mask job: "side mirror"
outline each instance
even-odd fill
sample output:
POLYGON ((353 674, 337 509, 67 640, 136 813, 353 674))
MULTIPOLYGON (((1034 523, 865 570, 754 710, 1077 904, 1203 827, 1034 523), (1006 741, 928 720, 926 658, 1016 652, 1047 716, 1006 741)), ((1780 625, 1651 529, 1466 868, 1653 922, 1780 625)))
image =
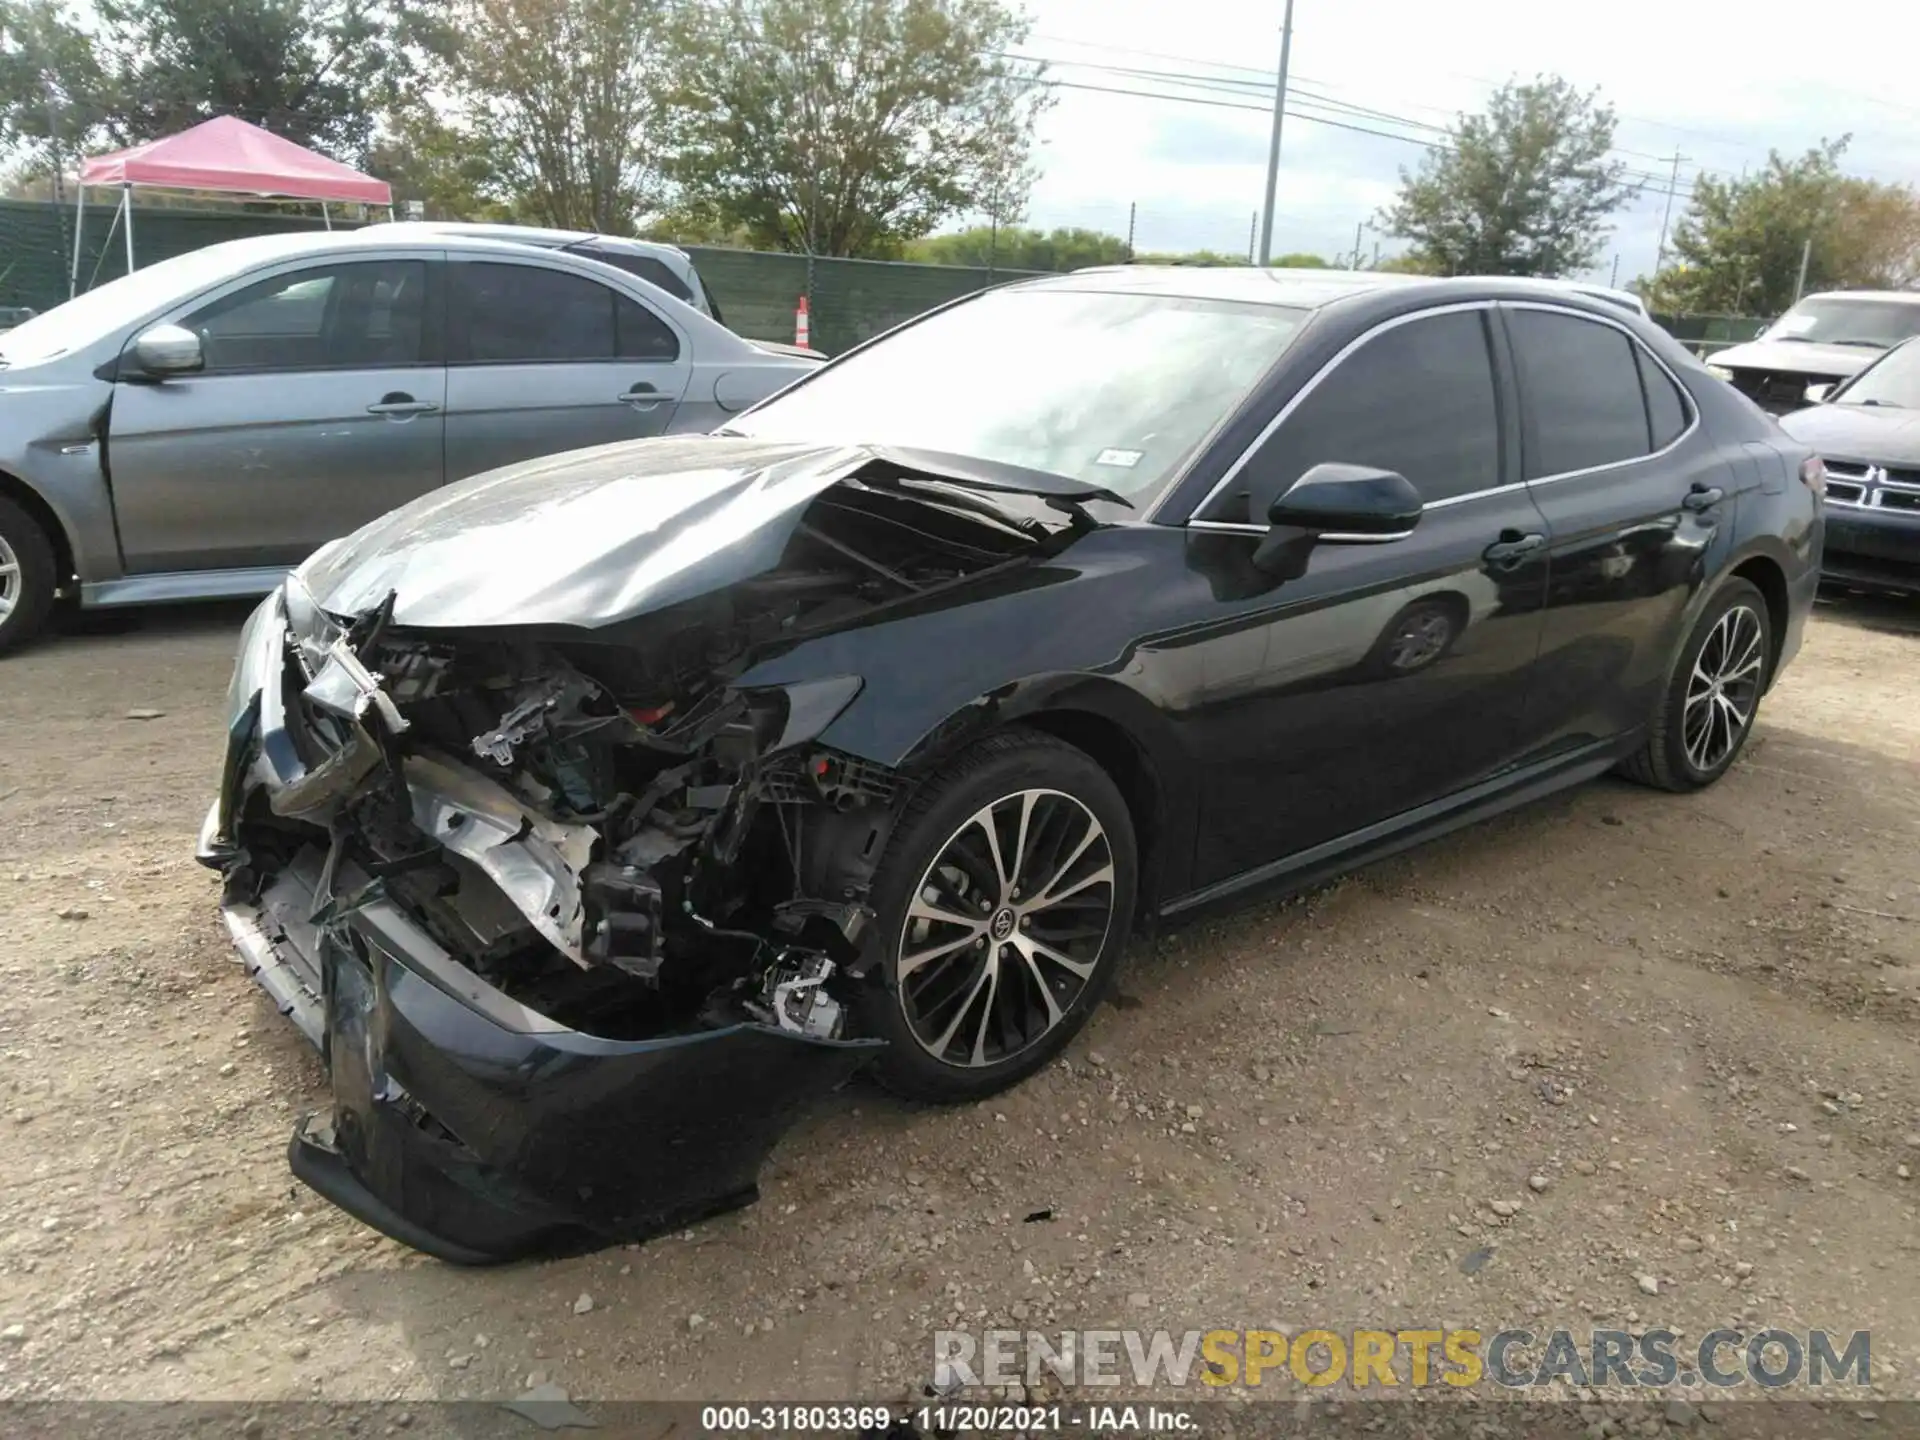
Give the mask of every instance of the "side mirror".
POLYGON ((139 335, 132 345, 132 358, 141 374, 156 378, 200 371, 205 364, 201 340, 195 332, 177 325, 163 324, 149 329, 139 335))
POLYGON ((1423 512, 1423 502, 1411 483, 1399 473, 1350 464, 1324 463, 1314 466, 1272 502, 1267 515, 1269 525, 1308 531, 1323 543, 1376 543, 1400 539, 1411 533, 1423 512))
POLYGON ((1833 383, 1820 383, 1807 386, 1804 392, 1804 400, 1809 404, 1824 404, 1836 387, 1833 383))

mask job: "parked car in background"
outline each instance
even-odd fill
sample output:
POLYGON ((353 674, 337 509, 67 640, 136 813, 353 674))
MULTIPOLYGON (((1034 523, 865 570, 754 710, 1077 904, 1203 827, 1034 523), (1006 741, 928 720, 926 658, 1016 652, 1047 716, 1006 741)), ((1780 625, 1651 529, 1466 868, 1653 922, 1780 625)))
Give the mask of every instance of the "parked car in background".
POLYGON ((758 1164, 799 1110, 864 1062, 902 1094, 950 1102, 993 1095, 1056 1057, 1110 990, 1135 924, 1270 887, 1298 887, 1614 767, 1674 792, 1712 785, 1740 755, 1763 695, 1797 650, 1819 577, 1819 463, 1655 327, 1599 299, 1504 282, 1254 269, 1118 267, 1018 282, 943 307, 847 354, 714 433, 602 447, 482 475, 413 502, 317 553, 253 614, 240 643, 218 788, 198 854, 225 874, 224 917, 250 971, 331 1062, 334 1110, 302 1126, 290 1151, 296 1174, 330 1200, 406 1243, 462 1262, 644 1235, 752 1200, 758 1164))
POLYGON ((38 312, 31 307, 21 306, 0 306, 0 335, 35 317, 38 312))
POLYGON ((590 257, 473 237, 398 233, 398 226, 236 240, 175 257, 88 292, 0 336, 0 652, 35 634, 62 592, 91 607, 265 593, 319 545, 449 481, 513 461, 615 440, 710 429, 817 367, 817 360, 758 348, 658 287, 590 257))
POLYGON ((1807 405, 1809 386, 1834 385, 1853 376, 1889 348, 1920 333, 1920 292, 1836 291, 1807 296, 1776 321, 1754 341, 1720 350, 1707 359, 1707 368, 1776 416, 1807 405))
POLYGON ((1632 291, 1575 280, 1516 280, 1510 282, 1518 284, 1536 284, 1549 292, 1573 293, 1597 300, 1643 319, 1651 319, 1643 300, 1632 291))
POLYGON ((1865 588, 1920 594, 1920 338, 1894 346, 1818 403, 1782 418, 1783 429, 1824 457, 1827 475, 1827 538, 1821 573, 1829 580, 1865 588))

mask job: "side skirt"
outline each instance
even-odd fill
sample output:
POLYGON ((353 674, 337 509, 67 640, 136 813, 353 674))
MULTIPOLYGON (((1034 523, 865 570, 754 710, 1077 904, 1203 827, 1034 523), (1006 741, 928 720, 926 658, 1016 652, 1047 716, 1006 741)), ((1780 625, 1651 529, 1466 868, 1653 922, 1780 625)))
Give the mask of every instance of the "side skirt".
POLYGON ((268 594, 287 577, 289 566, 158 573, 81 584, 80 598, 83 608, 106 608, 141 604, 254 597, 268 594))
POLYGON ((1170 919, 1256 891, 1290 894, 1601 775, 1644 742, 1644 730, 1636 729, 1630 736, 1610 738, 1494 778, 1453 795, 1173 899, 1159 907, 1160 916, 1170 919))

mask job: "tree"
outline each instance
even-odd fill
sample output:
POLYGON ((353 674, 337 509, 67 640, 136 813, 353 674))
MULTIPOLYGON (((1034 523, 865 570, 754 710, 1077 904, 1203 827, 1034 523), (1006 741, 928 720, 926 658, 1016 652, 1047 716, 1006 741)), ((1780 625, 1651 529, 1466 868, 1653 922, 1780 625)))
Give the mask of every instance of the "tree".
POLYGON ((1387 234, 1412 241, 1412 252, 1437 273, 1556 277, 1588 268, 1597 260, 1609 230, 1608 219, 1634 192, 1620 163, 1607 160, 1617 126, 1614 111, 1563 79, 1545 76, 1528 83, 1511 81, 1495 92, 1483 114, 1459 116, 1447 144, 1430 152, 1417 173, 1401 171, 1401 193, 1378 220, 1387 234))
POLYGON ((671 67, 664 8, 654 0, 453 0, 452 25, 460 40, 433 70, 434 87, 448 99, 452 120, 441 120, 422 102, 395 124, 398 142, 409 149, 420 136, 430 158, 418 180, 426 199, 487 214, 490 209, 553 227, 628 234, 665 197, 654 145, 663 130, 664 73, 671 67))
POLYGON ((917 262, 1003 269, 1064 272, 1085 267, 1123 263, 1128 256, 1124 238, 1093 230, 1078 228, 1057 228, 1049 232, 1020 226, 978 226, 958 232, 928 237, 910 242, 905 248, 905 258, 917 262))
POLYGON ((1319 269, 1333 268, 1328 260, 1317 254, 1309 252, 1290 252, 1277 257, 1268 263, 1274 268, 1319 269))
POLYGON ((1804 255, 1808 290, 1840 287, 1901 288, 1920 280, 1920 198, 1911 189, 1847 177, 1839 169, 1849 141, 1846 136, 1815 146, 1792 160, 1772 151, 1766 166, 1754 175, 1723 179, 1704 172, 1694 179, 1691 199, 1672 240, 1676 264, 1653 279, 1653 305, 1670 312, 1776 314, 1793 304, 1804 255))
POLYGON ((188 128, 216 115, 233 115, 351 163, 364 159, 383 100, 414 70, 415 48, 433 27, 433 0, 95 0, 95 28, 82 27, 57 0, 0 0, 0 140, 49 153, 55 137, 69 151, 138 143, 188 128))
POLYGON ((758 247, 844 256, 890 256, 952 216, 972 212, 1015 218, 1025 200, 1034 122, 1048 101, 1035 68, 1006 57, 1028 34, 1028 23, 999 0, 728 0, 716 8, 689 6, 679 12, 681 63, 671 169, 685 203, 711 213, 721 225, 739 225, 758 247))

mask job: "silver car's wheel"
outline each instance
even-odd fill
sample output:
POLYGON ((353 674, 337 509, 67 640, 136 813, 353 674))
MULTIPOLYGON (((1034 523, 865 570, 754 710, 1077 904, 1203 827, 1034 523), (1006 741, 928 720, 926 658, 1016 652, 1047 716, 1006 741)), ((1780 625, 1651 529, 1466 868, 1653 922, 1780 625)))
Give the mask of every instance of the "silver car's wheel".
POLYGON ((1452 642, 1457 624, 1447 610, 1430 608, 1410 611, 1398 623, 1389 642, 1388 659, 1390 667, 1397 671, 1409 671, 1421 668, 1438 658, 1452 642))
POLYGON ((945 1065, 974 1068, 1006 1063, 1045 1039, 1074 1007, 1091 979, 1115 922, 1116 876, 1112 844, 1098 818, 1081 800, 1057 790, 1032 787, 1005 795, 977 809, 942 845, 913 892, 899 936, 895 969, 900 1007, 909 1032, 927 1054, 945 1065))
POLYGON ((0 535, 0 623, 5 622, 21 599, 23 581, 19 558, 4 535, 0 535))
POLYGON ((1764 624, 1750 604, 1735 604, 1718 619, 1697 656, 1689 676, 1682 717, 1682 736, 1687 759, 1698 772, 1714 772, 1738 747, 1751 724, 1760 695, 1766 657, 1764 624))

